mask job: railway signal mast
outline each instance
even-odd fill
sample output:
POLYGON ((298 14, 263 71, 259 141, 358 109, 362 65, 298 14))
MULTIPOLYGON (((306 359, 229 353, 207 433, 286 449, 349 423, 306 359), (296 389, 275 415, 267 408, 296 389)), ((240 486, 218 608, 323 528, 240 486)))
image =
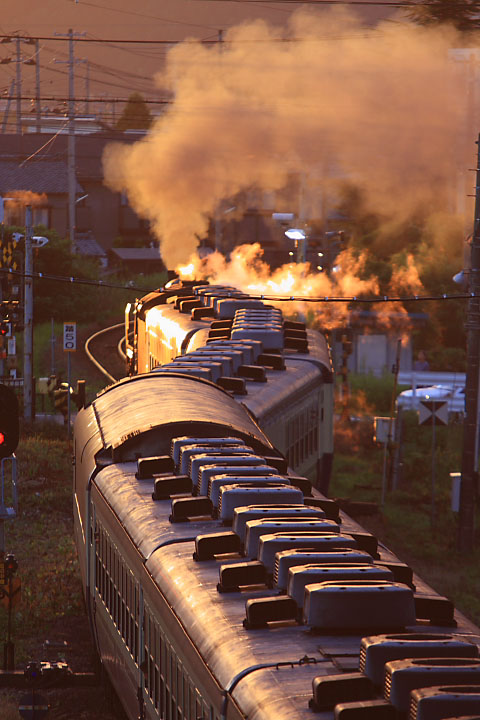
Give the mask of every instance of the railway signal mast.
POLYGON ((457 542, 459 551, 469 552, 473 551, 475 528, 475 500, 477 475, 476 470, 476 451, 478 439, 478 397, 480 373, 480 134, 477 143, 476 193, 475 198, 474 225, 471 249, 471 261, 470 288, 472 295, 469 300, 467 314, 467 358, 465 400, 465 413, 460 498, 458 535, 457 542))

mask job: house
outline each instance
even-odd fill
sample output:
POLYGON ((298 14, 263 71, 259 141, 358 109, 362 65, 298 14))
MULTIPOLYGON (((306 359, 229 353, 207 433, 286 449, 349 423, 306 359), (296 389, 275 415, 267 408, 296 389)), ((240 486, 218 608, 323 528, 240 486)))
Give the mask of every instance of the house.
MULTIPOLYGON (((75 252, 85 252, 95 244, 95 254, 108 251, 120 235, 124 241, 132 238, 132 245, 142 243, 148 246, 152 238, 147 221, 138 217, 130 206, 124 194, 110 190, 103 182, 102 156, 104 149, 109 142, 135 142, 135 135, 111 132, 106 133, 78 135, 75 139, 76 193, 76 227, 74 247, 75 252)), ((33 222, 55 230, 62 236, 68 235, 68 178, 67 171, 68 149, 68 136, 63 134, 53 135, 29 133, 23 135, 13 134, 0 134, 0 196, 6 197, 12 191, 29 191, 42 195, 41 201, 33 210, 33 222)), ((10 224, 24 225, 24 210, 20 209, 11 217, 6 217, 5 221, 10 224)))
POLYGON ((161 257, 159 249, 156 246, 151 248, 111 248, 108 253, 109 266, 121 272, 132 273, 152 273, 165 271, 166 269, 161 257))
MULTIPOLYGON (((39 203, 32 206, 33 225, 43 224, 48 228, 56 228, 60 234, 65 234, 68 221, 68 194, 66 189, 68 185, 68 173, 66 163, 60 159, 39 159, 33 163, 26 163, 19 158, 11 155, 0 156, 0 196, 5 197, 22 193, 34 193, 40 196, 39 203)), ((13 225, 25 225, 25 209, 18 203, 6 209, 6 223, 13 225)), ((77 181, 76 186, 76 194, 84 193, 83 187, 77 181)))

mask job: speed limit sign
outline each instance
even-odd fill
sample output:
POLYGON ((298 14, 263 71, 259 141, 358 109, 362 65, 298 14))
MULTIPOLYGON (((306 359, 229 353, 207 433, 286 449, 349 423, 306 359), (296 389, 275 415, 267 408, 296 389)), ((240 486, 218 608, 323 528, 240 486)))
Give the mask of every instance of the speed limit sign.
POLYGON ((76 352, 76 322, 65 322, 63 328, 63 350, 66 352, 76 352))

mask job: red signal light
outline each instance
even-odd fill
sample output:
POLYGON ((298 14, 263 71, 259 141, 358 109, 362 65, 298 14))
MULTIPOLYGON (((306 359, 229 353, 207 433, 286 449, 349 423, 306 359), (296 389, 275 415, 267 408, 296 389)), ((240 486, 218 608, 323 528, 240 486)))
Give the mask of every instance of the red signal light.
POLYGON ((9 456, 16 450, 19 440, 19 421, 18 404, 16 396, 14 392, 10 387, 0 384, 0 461, 9 456))

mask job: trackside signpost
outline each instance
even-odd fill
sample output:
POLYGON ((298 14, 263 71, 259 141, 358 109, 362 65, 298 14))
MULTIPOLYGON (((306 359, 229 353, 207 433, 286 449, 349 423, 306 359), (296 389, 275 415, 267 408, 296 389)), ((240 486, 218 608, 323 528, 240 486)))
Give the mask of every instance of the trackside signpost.
POLYGON ((430 398, 420 401, 419 412, 419 425, 432 425, 432 459, 431 482, 431 524, 433 528, 435 521, 435 506, 436 484, 436 425, 448 425, 448 402, 430 398))
POLYGON ((20 601, 20 579, 14 576, 18 568, 18 564, 13 554, 5 554, 5 532, 4 525, 6 520, 15 518, 17 511, 17 479, 15 451, 19 441, 19 417, 18 402, 15 394, 11 388, 0 384, 0 603, 7 608, 7 639, 4 645, 4 671, 14 670, 14 644, 12 640, 12 609, 20 601), (7 494, 6 479, 6 468, 8 463, 11 467, 11 487, 7 494), (7 498, 11 494, 12 506, 7 506, 7 498))
POLYGON ((67 372, 68 392, 67 397, 68 419, 68 435, 70 438, 71 403, 70 391, 71 385, 71 353, 76 352, 77 339, 76 322, 64 322, 63 329, 63 349, 67 354, 67 372))

